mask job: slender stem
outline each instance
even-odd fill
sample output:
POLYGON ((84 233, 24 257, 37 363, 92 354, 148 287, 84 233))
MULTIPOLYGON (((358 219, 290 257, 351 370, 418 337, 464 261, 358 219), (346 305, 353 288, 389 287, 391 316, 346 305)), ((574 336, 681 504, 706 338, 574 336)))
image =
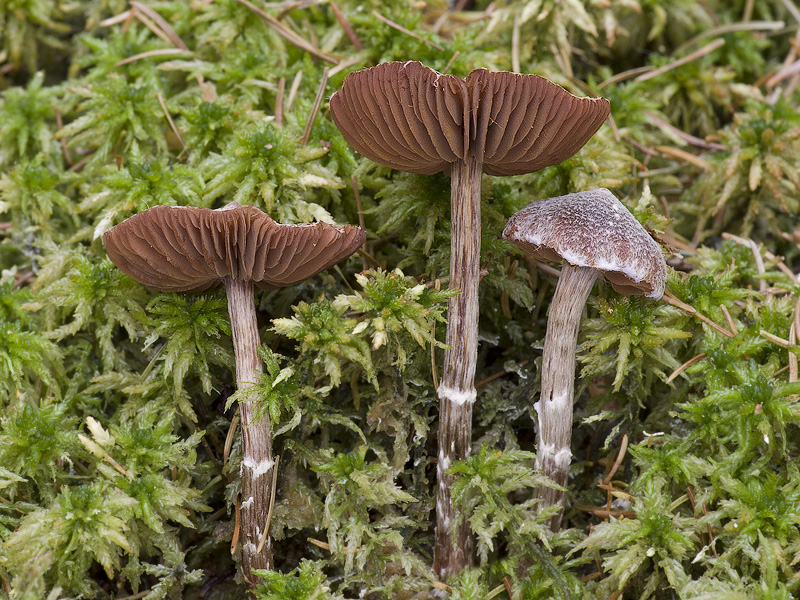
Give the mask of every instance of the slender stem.
MULTIPOLYGON (((566 485, 571 458, 570 448, 572 424, 575 369, 575 353, 579 323, 584 306, 598 275, 598 270, 585 267, 573 267, 564 263, 551 305, 543 351, 540 398, 537 406, 540 435, 537 452, 536 467, 561 487, 566 485)), ((543 499, 539 506, 543 508, 563 503, 564 492, 541 486, 537 491, 537 496, 543 499)), ((550 528, 556 532, 560 526, 562 511, 550 520, 550 528)))
POLYGON ((453 476, 444 474, 454 460, 463 459, 470 454, 472 410, 476 395, 474 383, 478 343, 478 295, 480 252, 480 198, 482 165, 477 157, 470 155, 464 162, 453 164, 451 174, 451 234, 450 287, 461 290, 460 294, 449 300, 446 342, 449 347, 444 353, 443 377, 438 392, 440 403, 438 438, 438 459, 437 518, 434 555, 434 570, 442 579, 458 573, 471 565, 473 556, 473 542, 468 522, 461 523, 454 537, 453 530, 456 522, 450 494, 453 476))
MULTIPOLYGON (((240 404, 242 431, 242 459, 241 528, 240 538, 243 544, 242 563, 242 573, 249 588, 255 585, 257 579, 252 574, 252 569, 271 569, 273 564, 271 541, 268 534, 260 553, 257 551, 267 519, 271 497, 273 460, 270 421, 267 415, 255 419, 253 400, 242 400, 240 404)), ((254 386, 264 368, 257 350, 260 344, 255 308, 253 283, 226 277, 225 282, 236 362, 237 389, 242 390, 254 386)))

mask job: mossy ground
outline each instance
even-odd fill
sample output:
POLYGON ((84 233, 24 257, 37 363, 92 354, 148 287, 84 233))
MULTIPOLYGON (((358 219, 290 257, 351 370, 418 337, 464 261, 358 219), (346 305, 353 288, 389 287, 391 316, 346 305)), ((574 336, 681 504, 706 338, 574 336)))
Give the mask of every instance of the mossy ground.
POLYGON ((266 18, 239 1, 8 0, 0 9, 0 598, 244 598, 230 544, 235 534, 240 455, 230 329, 224 292, 190 296, 154 293, 123 275, 104 255, 102 232, 154 204, 220 207, 231 201, 258 205, 280 222, 365 222, 367 251, 299 285, 257 296, 266 372, 255 393, 271 420, 280 461, 272 523, 277 565, 255 592, 260 599, 419 599, 447 592, 452 599, 522 598, 786 599, 800 597, 800 404, 798 400, 800 145, 797 5, 791 0, 539 0, 469 4, 453 12, 441 1, 256 3, 266 18), (431 573, 437 410, 435 383, 441 369, 449 253, 449 183, 446 177, 396 173, 354 154, 331 121, 326 102, 350 71, 390 60, 415 60, 460 76, 481 67, 541 74, 577 93, 610 98, 613 117, 574 158, 529 176, 484 179, 480 346, 472 457, 452 467, 458 476, 453 493, 477 540, 476 568, 443 583, 431 573), (581 326, 572 467, 563 530, 553 536, 536 513, 535 428, 531 417, 553 275, 498 238, 507 218, 530 201, 602 186, 610 188, 661 241, 669 264, 668 301, 621 297, 598 283, 581 326))

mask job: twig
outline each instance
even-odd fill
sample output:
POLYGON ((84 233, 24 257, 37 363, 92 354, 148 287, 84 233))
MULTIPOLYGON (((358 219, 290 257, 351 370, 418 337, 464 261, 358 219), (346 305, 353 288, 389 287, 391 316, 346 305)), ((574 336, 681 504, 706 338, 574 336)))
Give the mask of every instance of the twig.
POLYGON ((692 358, 685 362, 681 365, 667 378, 666 383, 670 383, 682 373, 689 367, 707 356, 707 353, 701 353, 692 358))
MULTIPOLYGON (((609 112, 607 119, 615 139, 615 141, 620 142, 621 138, 619 130, 613 117, 609 112)), ((637 166, 642 167, 644 166, 637 160, 637 166)))
POLYGON ((231 542, 231 546, 230 551, 232 556, 234 554, 238 545, 238 541, 240 536, 241 527, 240 518, 240 505, 238 502, 235 504, 234 521, 234 531, 231 542))
POLYGON ((612 468, 608 474, 604 479, 602 483, 605 485, 609 484, 616 473, 623 460, 627 450, 629 438, 626 432, 623 436, 621 443, 621 446, 614 464, 612 468))
POLYGON ((602 483, 597 484, 598 488, 608 492, 614 497, 621 498, 630 502, 635 502, 635 497, 630 494, 611 485, 602 483))
POLYGON ((240 421, 240 417, 237 410, 237 414, 233 417, 225 442, 223 456, 223 464, 227 464, 234 439, 236 430, 240 421))
MULTIPOLYGON (((759 246, 752 240, 747 238, 743 238, 723 231, 722 238, 733 241, 738 244, 749 247, 753 255, 757 271, 760 275, 765 275, 765 269, 764 264, 759 246)), ((767 300, 771 300, 772 296, 768 289, 766 280, 762 277, 759 282, 759 292, 765 294, 767 300)))
POLYGON ((597 87, 598 91, 609 85, 615 84, 624 81, 633 77, 648 73, 654 70, 655 67, 649 66, 642 67, 639 67, 618 73, 601 82, 597 87))
POLYGON ((566 77, 572 79, 574 75, 569 55, 565 54, 565 50, 554 42, 550 46, 550 50, 554 58, 566 77))
POLYGON ((262 550, 266 540, 269 536, 270 528, 274 505, 276 492, 278 467, 280 460, 280 455, 277 455, 274 462, 273 469, 272 485, 269 508, 261 539, 256 550, 256 554, 259 554, 262 550))
POLYGON ((521 28, 518 14, 514 19, 512 34, 512 47, 511 51, 512 65, 512 71, 519 73, 521 70, 519 50, 520 48, 520 30, 521 28))
POLYGON ((117 62, 114 66, 117 67, 137 61, 141 59, 157 56, 169 56, 182 54, 186 51, 178 48, 168 48, 164 49, 158 49, 145 52, 129 57, 117 62))
POLYGON ((497 596, 501 593, 506 590, 505 584, 501 584, 488 592, 486 596, 484 596, 483 600, 491 600, 497 596))
POLYGON ((435 341, 431 343, 431 370, 434 389, 434 392, 438 392, 439 383, 436 369, 435 348, 436 350, 435 337, 435 320, 431 320, 431 339, 435 341))
POLYGON ((124 35, 127 32, 131 25, 135 17, 136 11, 135 7, 129 11, 125 20, 122 26, 121 31, 124 35))
MULTIPOLYGON (((131 0, 130 4, 142 13, 154 21, 163 33, 167 36, 169 41, 178 47, 188 51, 188 47, 165 19, 156 11, 149 6, 136 0, 131 0)), ((142 14, 137 13, 137 18, 141 19, 142 14)))
POLYGON ((315 47, 309 42, 287 27, 275 18, 251 3, 247 0, 235 0, 253 12, 282 37, 291 44, 327 62, 334 64, 338 63, 339 59, 326 53, 315 47))
MULTIPOLYGON (((479 388, 495 380, 508 374, 510 370, 503 369, 487 377, 480 381, 475 383, 475 389, 479 388)), ((524 360, 517 364, 521 367, 527 365, 529 361, 528 360, 524 360)))
MULTIPOLYGON (((355 175, 351 175, 351 185, 354 195, 358 215, 359 227, 363 230, 365 230, 365 225, 363 211, 358 183, 355 175)), ((367 270, 366 258, 363 257, 362 270, 367 270)), ((362 246, 362 250, 367 253, 366 238, 362 246)))
POLYGON ((290 112, 291 107, 298 92, 300 84, 302 80, 303 75, 303 71, 299 70, 294 77, 284 109, 285 114, 290 112))
POLYGON ((660 145, 655 147, 655 149, 662 153, 684 161, 694 165, 703 170, 709 170, 711 167, 710 163, 691 153, 671 146, 660 145))
POLYGON ((765 87, 771 88, 785 79, 800 73, 800 60, 797 60, 782 68, 765 82, 765 87))
POLYGON ((461 51, 456 51, 449 60, 442 71, 441 72, 442 74, 446 74, 460 55, 461 51))
POLYGON ((800 9, 790 0, 781 0, 787 10, 798 23, 800 23, 800 9))
POLYGON ((722 327, 704 315, 700 313, 691 306, 668 294, 663 294, 662 300, 676 307, 697 318, 711 327, 720 333, 728 337, 735 337, 735 335, 722 327))
MULTIPOLYGON (((798 358, 789 348, 788 354, 789 382, 797 381, 798 377, 798 358)), ((795 345, 797 344, 797 334, 794 321, 793 321, 790 327, 789 336, 789 340, 790 344, 795 345)))
POLYGON ((142 15, 138 8, 130 13, 153 33, 163 41, 171 45, 175 45, 168 35, 158 25, 143 14, 142 15))
POLYGON ((336 3, 331 0, 330 5, 335 16, 340 25, 358 52, 363 51, 363 46, 351 25, 336 3))
POLYGON ((110 463, 114 469, 131 481, 134 479, 133 475, 106 452, 104 452, 103 457, 106 461, 110 463))
POLYGON ((307 537, 307 541, 318 547, 328 551, 330 551, 330 544, 321 541, 310 537, 307 537))
MULTIPOLYGON (((214 454, 213 450, 210 445, 204 434, 201 434, 200 440, 206 449, 209 457, 215 465, 221 472, 222 466, 214 454)), ((200 430, 196 428, 198 432, 200 430)))
POLYGON ((300 141, 300 145, 303 146, 307 145, 313 128, 314 122, 320 108, 326 89, 329 75, 328 68, 324 67, 319 87, 307 121, 305 129, 300 141))
POLYGON ((503 581, 504 581, 504 585, 508 595, 509 599, 510 600, 514 600, 513 597, 513 588, 511 582, 511 581, 508 576, 504 576, 503 581))
POLYGON ((674 69, 694 61, 712 52, 725 44, 725 40, 721 39, 717 39, 693 52, 688 55, 669 64, 649 72, 636 77, 635 82, 642 82, 654 78, 667 72, 674 69))
POLYGON ((131 10, 128 10, 99 22, 97 26, 104 27, 110 27, 123 22, 127 20, 130 16, 131 10))
POLYGON ((560 269, 555 268, 549 265, 538 260, 534 260, 535 264, 538 270, 545 273, 557 278, 560 277, 561 273, 560 269))
MULTIPOLYGON (((432 378, 434 386, 434 392, 438 392, 439 383, 437 373, 435 354, 436 345, 435 342, 435 325, 436 321, 432 319, 431 322, 431 337, 432 341, 431 346, 431 366, 432 378)), ((433 288, 437 291, 439 291, 441 287, 441 283, 440 279, 436 279, 433 283, 433 288)))
POLYGON ((754 6, 754 0, 746 0, 745 6, 743 11, 742 22, 748 22, 752 17, 754 6))
POLYGON ((169 112, 164 99, 160 91, 157 93, 157 97, 160 104, 170 126, 170 127, 185 151, 186 147, 181 135, 174 122, 169 112))
POLYGON ((285 89, 285 85, 286 81, 284 76, 279 79, 278 87, 275 100, 275 106, 274 113, 275 123, 279 126, 283 124, 283 100, 285 89))
POLYGON ((725 150, 726 146, 716 143, 707 141, 684 132, 659 117, 654 113, 649 111, 645 114, 650 122, 659 128, 667 130, 676 136, 692 145, 712 150, 725 150))
POLYGON ((759 335, 764 338, 773 343, 787 350, 791 345, 789 341, 780 337, 770 333, 763 329, 759 329, 759 335))
POLYGON ((764 258, 774 263, 775 267, 788 276, 792 282, 796 284, 798 282, 797 277, 791 270, 783 261, 782 259, 776 256, 768 251, 764 251, 764 258))
POLYGON ((729 330, 736 335, 738 334, 738 329, 735 324, 727 308, 724 304, 720 304, 720 308, 723 313, 725 320, 729 330))
POLYGON ((329 69, 329 78, 346 69, 354 65, 364 61, 364 59, 357 56, 342 62, 329 69))
POLYGON ((576 508, 581 511, 591 513, 599 517, 604 518, 612 517, 619 518, 627 518, 631 519, 636 517, 636 512, 616 509, 608 509, 599 507, 583 506, 577 505, 576 508))
MULTIPOLYGON (((65 137, 61 136, 59 139, 63 154, 68 165, 72 166, 73 162, 72 157, 67 144, 65 137)), ((55 110, 56 124, 60 132, 63 128, 63 122, 61 113, 59 108, 55 105, 54 109, 55 110)))
MULTIPOLYGON (((704 39, 740 31, 774 31, 782 29, 786 24, 782 21, 750 21, 744 18, 742 22, 728 24, 717 26, 702 32, 675 49, 674 53, 679 53, 698 42, 704 39)), ((753 0, 747 0, 752 3, 753 0)))
POLYGON ((134 595, 133 595, 115 599, 117 600, 139 600, 143 598, 152 592, 153 591, 149 589, 138 593, 134 595))
POLYGON ((424 43, 440 51, 444 51, 446 49, 440 45, 425 38, 390 20, 373 9, 372 13, 375 17, 391 27, 424 43))

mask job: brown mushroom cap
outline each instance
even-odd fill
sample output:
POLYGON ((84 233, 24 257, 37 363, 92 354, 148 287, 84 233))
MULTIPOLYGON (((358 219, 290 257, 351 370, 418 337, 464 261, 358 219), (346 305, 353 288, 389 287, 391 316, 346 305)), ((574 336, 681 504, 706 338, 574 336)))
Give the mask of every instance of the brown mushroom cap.
POLYGON ((395 169, 417 173, 431 174, 448 169, 451 163, 465 159, 470 151, 482 160, 484 172, 491 175, 513 175, 531 172, 563 161, 578 151, 599 128, 609 114, 610 106, 606 99, 579 98, 544 78, 534 75, 476 70, 464 79, 451 75, 442 75, 417 61, 385 63, 349 74, 340 90, 331 97, 330 106, 333 120, 347 141, 365 157, 395 169))
POLYGON ((666 264, 659 246, 622 203, 608 189, 600 188, 593 190, 565 195, 532 203, 511 217, 504 230, 502 237, 524 250, 534 258, 551 261, 564 261, 574 266, 589 267, 601 271, 617 292, 627 295, 644 295, 657 299, 663 295, 666 277, 666 264))
POLYGON ((261 289, 274 289, 291 285, 312 276, 351 255, 364 241, 366 233, 358 227, 347 225, 339 226, 322 223, 299 225, 278 224, 255 206, 230 206, 215 211, 207 208, 157 206, 137 214, 104 233, 104 241, 109 258, 125 273, 142 284, 164 292, 200 292, 217 285, 226 276, 244 280, 251 280, 261 289))

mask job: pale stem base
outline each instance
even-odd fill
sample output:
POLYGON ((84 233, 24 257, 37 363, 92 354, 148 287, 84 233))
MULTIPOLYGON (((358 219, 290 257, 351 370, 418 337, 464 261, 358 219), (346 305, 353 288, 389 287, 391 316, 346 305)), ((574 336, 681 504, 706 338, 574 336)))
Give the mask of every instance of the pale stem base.
POLYGON ((439 387, 440 408, 438 438, 437 493, 434 559, 434 572, 443 579, 460 572, 473 563, 473 541, 467 521, 458 525, 449 492, 454 477, 444 473, 452 462, 466 457, 470 454, 472 407, 476 394, 474 383, 478 344, 478 299, 481 219, 480 214, 481 162, 471 154, 465 162, 453 164, 451 172, 451 236, 450 287, 461 290, 460 294, 449 300, 446 342, 450 349, 445 350, 442 381, 439 387), (454 544, 452 529, 458 527, 454 544))
MULTIPOLYGON (((586 301, 598 276, 598 271, 592 268, 576 267, 564 263, 550 308, 542 359, 541 390, 538 406, 539 436, 536 465, 548 477, 560 486, 566 486, 571 458, 571 439, 575 370, 575 355, 579 324, 586 301)), ((536 491, 536 495, 544 500, 538 506, 543 508, 562 504, 564 492, 541 486, 536 491)), ((550 526, 553 531, 559 530, 563 510, 550 520, 550 526)))
MULTIPOLYGON (((268 534, 260 552, 256 551, 263 537, 270 503, 274 463, 272 453, 271 429, 268 415, 255 419, 253 401, 241 401, 239 405, 242 429, 242 490, 240 506, 240 538, 242 545, 242 572, 248 587, 254 586, 258 579, 251 574, 253 569, 271 569, 273 564, 271 540, 268 534)), ((225 282, 236 362, 236 375, 238 390, 244 390, 253 386, 258 380, 263 367, 258 351, 260 344, 255 308, 253 283, 225 277, 225 282)))

